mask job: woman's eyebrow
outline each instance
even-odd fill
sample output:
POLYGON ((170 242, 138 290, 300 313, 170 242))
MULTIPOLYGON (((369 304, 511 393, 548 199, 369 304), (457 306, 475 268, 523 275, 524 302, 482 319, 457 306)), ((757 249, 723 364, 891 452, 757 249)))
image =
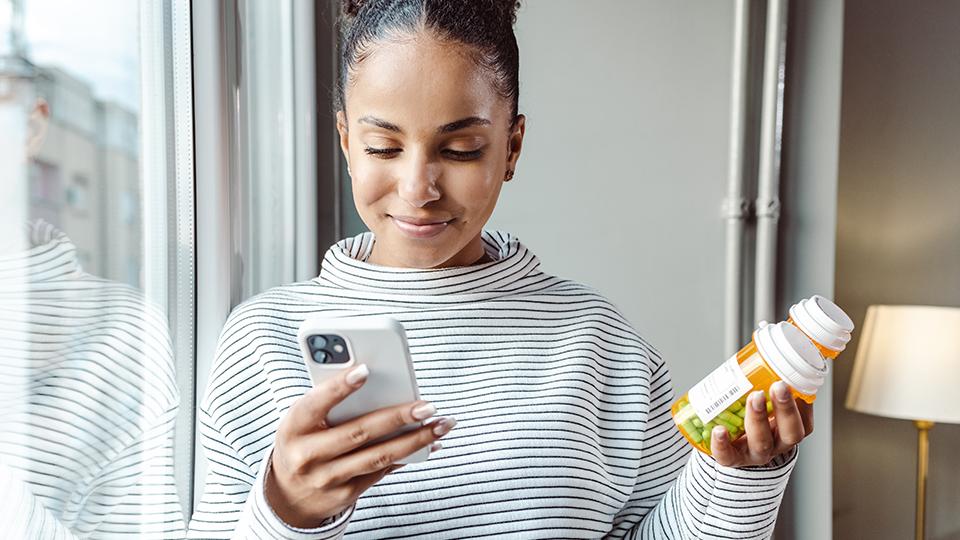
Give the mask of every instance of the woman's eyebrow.
POLYGON ((402 129, 394 124, 390 123, 386 121, 375 117, 369 116, 365 116, 358 119, 358 123, 364 123, 373 125, 380 128, 399 133, 403 133, 402 129))
MULTIPOLYGON (((484 126, 492 124, 489 120, 480 117, 472 116, 451 122, 442 126, 437 129, 437 134, 444 134, 453 132, 470 127, 481 125, 484 126)), ((358 123, 363 123, 373 125, 380 128, 402 134, 403 130, 399 126, 378 118, 370 116, 365 116, 358 119, 358 123)))
POLYGON ((491 123, 489 120, 479 117, 474 116, 461 119, 444 125, 438 128, 437 133, 440 134, 444 134, 479 125, 490 125, 491 123))

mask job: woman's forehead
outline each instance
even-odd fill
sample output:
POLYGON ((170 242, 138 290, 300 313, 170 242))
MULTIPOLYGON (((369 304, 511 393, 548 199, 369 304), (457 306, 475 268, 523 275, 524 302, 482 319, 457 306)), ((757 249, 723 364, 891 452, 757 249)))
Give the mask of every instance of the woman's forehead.
POLYGON ((510 104, 497 93, 490 74, 473 60, 464 45, 427 38, 418 38, 384 42, 375 45, 370 54, 352 71, 346 93, 346 105, 349 116, 356 118, 367 116, 382 118, 399 125, 429 124, 432 128, 453 120, 474 116, 494 121, 509 118, 510 104))

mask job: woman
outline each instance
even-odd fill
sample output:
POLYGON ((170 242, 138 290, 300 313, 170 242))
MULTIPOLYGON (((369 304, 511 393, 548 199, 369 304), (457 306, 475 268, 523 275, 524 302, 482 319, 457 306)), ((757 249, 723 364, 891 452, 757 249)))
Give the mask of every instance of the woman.
POLYGON ((746 438, 735 443, 714 435, 714 459, 691 450, 670 421, 672 395, 668 367, 611 304, 593 289, 541 272, 537 258, 512 235, 484 230, 504 182, 511 180, 522 148, 526 119, 518 113, 518 53, 513 30, 517 2, 488 0, 370 0, 345 2, 337 118, 342 150, 350 166, 356 209, 371 232, 343 240, 329 249, 317 279, 269 290, 238 307, 226 323, 202 410, 203 438, 212 469, 191 530, 195 536, 311 538, 357 537, 462 538, 481 536, 532 537, 767 538, 796 455, 795 445, 810 431, 811 410, 800 410, 783 388, 773 387, 775 428, 767 421, 762 391, 752 396, 746 438), (423 401, 382 410, 338 427, 326 426, 325 412, 362 384, 369 372, 363 365, 311 390, 294 337, 303 318, 318 313, 340 316, 384 314, 400 319, 407 331, 423 401), (434 421, 415 431, 358 451, 364 442, 391 432, 399 425, 432 417, 434 421), (427 462, 396 468, 395 461, 429 444, 434 453, 427 462))

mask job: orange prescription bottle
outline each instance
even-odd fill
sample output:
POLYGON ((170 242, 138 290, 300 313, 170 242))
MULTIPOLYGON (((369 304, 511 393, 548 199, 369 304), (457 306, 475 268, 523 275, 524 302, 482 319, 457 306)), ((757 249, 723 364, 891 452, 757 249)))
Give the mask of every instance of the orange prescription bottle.
MULTIPOLYGON (((744 420, 747 410, 746 398, 753 391, 762 390, 769 396, 770 385, 782 380, 790 387, 793 395, 812 404, 828 372, 828 364, 818 349, 804 333, 787 321, 762 326, 754 332, 752 340, 735 355, 694 386, 672 405, 671 411, 674 420, 681 432, 695 448, 710 455, 710 434, 715 426, 722 426, 730 433, 730 440, 736 440, 744 434, 744 420)), ((768 416, 772 416, 772 406, 768 398, 767 407, 768 416)))
POLYGON ((854 329, 854 323, 846 313, 834 303, 820 295, 816 295, 795 304, 790 308, 788 322, 798 327, 807 337, 811 339, 826 359, 834 360, 844 350, 851 338, 851 334, 854 329))

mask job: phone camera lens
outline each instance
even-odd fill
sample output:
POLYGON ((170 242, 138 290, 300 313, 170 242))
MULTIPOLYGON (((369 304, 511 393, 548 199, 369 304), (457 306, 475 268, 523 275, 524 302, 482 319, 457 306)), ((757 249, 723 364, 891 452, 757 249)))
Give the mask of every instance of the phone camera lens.
POLYGON ((327 340, 322 336, 317 335, 310 338, 310 344, 312 348, 317 349, 323 349, 327 344, 327 340))
POLYGON ((329 356, 327 352, 323 350, 317 350, 313 352, 313 358, 315 362, 322 364, 328 362, 329 356))

